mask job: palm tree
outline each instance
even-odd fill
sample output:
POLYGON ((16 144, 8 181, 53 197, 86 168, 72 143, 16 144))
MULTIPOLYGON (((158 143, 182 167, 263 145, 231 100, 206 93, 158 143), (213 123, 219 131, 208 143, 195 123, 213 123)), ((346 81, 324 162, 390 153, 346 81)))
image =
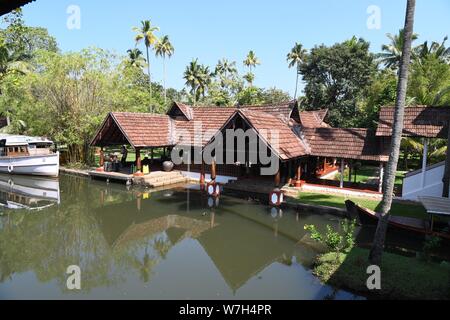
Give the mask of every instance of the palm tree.
POLYGON ((437 42, 433 41, 430 46, 429 44, 428 46, 428 41, 426 41, 421 45, 418 46, 415 51, 418 58, 423 59, 427 57, 428 56, 433 56, 438 59, 447 64, 450 60, 450 47, 445 47, 445 43, 448 39, 447 35, 440 44, 437 42))
POLYGON ((137 48, 133 48, 135 49, 131 49, 127 50, 128 56, 128 64, 131 66, 136 67, 141 69, 145 67, 146 63, 146 61, 143 57, 142 55, 142 51, 137 48))
MULTIPOLYGON (((248 54, 246 58, 243 62, 244 65, 249 68, 249 73, 252 73, 252 68, 255 68, 256 66, 261 64, 259 60, 253 51, 251 50, 248 54)), ((250 86, 254 85, 253 84, 254 76, 251 82, 250 81, 250 86)))
POLYGON ((156 56, 159 56, 163 58, 163 77, 164 95, 164 99, 166 105, 167 103, 167 99, 166 78, 166 68, 165 61, 166 57, 170 58, 174 53, 174 48, 170 41, 168 35, 164 35, 158 42, 155 47, 155 50, 156 56))
POLYGON ((222 76, 227 79, 229 74, 236 74, 237 72, 236 63, 235 61, 231 62, 224 58, 221 60, 219 60, 216 66, 215 71, 215 75, 222 76))
POLYGON ((146 49, 147 63, 149 82, 150 97, 152 97, 152 87, 151 80, 150 65, 149 52, 150 48, 158 42, 158 39, 154 33, 160 29, 152 25, 150 20, 141 21, 141 27, 134 27, 132 30, 138 34, 135 37, 136 44, 137 44, 144 40, 145 45, 146 49))
POLYGON ((196 59, 191 61, 189 65, 187 66, 183 77, 186 81, 185 84, 191 88, 190 92, 193 97, 194 105, 198 102, 201 96, 204 96, 211 81, 211 77, 212 75, 208 67, 203 65, 198 64, 198 59, 196 59))
POLYGON ((307 50, 303 48, 302 44, 296 42, 294 46, 291 50, 289 54, 288 52, 287 59, 288 64, 289 62, 289 68, 296 67, 297 72, 296 73, 296 84, 294 98, 295 99, 297 98, 298 86, 300 71, 300 67, 303 62, 304 64, 307 54, 307 50))
MULTIPOLYGON (((404 45, 404 29, 400 29, 398 35, 393 35, 389 33, 387 35, 391 42, 390 44, 382 46, 382 53, 378 54, 380 62, 384 64, 388 68, 392 68, 390 69, 398 70, 402 56, 402 52, 404 45)), ((412 37, 412 41, 416 40, 419 36, 417 34, 413 33, 412 37)))
POLYGON ((397 89, 397 94, 394 115, 394 119, 392 131, 392 140, 389 161, 387 164, 383 188, 383 198, 381 203, 380 216, 372 247, 370 252, 369 259, 372 264, 380 266, 386 235, 388 218, 392 203, 394 187, 402 137, 404 122, 404 114, 409 68, 411 57, 412 48, 415 5, 415 0, 407 0, 406 16, 405 21, 405 26, 403 34, 404 38, 402 41, 403 45, 402 53, 399 66, 399 79, 397 89))

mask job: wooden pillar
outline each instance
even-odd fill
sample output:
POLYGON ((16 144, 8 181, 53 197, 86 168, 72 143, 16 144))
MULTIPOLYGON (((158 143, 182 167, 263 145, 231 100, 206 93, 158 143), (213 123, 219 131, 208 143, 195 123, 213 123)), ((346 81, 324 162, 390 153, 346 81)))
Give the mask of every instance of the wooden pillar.
POLYGON ((151 148, 151 159, 153 163, 154 157, 154 150, 155 149, 151 148))
POLYGON ((203 159, 202 162, 201 166, 200 181, 200 185, 203 186, 204 186, 205 182, 205 165, 203 159))
POLYGON ((340 188, 344 188, 344 180, 345 164, 344 159, 341 159, 340 177, 340 188))
POLYGON ((281 168, 279 168, 275 176, 274 183, 275 183, 275 187, 278 188, 280 187, 281 181, 281 168))
POLYGON ((445 165, 443 181, 443 197, 449 198, 450 175, 450 165, 449 161, 450 157, 450 121, 449 119, 447 127, 448 129, 447 148, 445 165))
POLYGON ((216 162, 217 161, 213 160, 211 166, 211 180, 215 181, 216 179, 216 162))
POLYGON ((136 168, 139 173, 142 169, 141 156, 141 150, 140 148, 136 148, 135 150, 136 154, 136 168))
POLYGON ((380 163, 379 168, 379 190, 378 188, 379 193, 382 193, 383 191, 384 175, 384 165, 381 161, 380 163))
POLYGON ((289 186, 292 184, 292 161, 294 160, 290 160, 288 164, 288 171, 287 178, 287 182, 289 186))
POLYGON ((352 181, 351 177, 352 179, 353 165, 353 160, 351 161, 349 161, 349 174, 348 181, 351 182, 352 182, 352 181))
POLYGON ((301 163, 302 162, 298 161, 296 171, 296 176, 295 187, 301 187, 301 178, 302 172, 301 163))
POLYGON ((425 187, 426 179, 427 160, 428 154, 428 139, 423 139, 423 153, 422 164, 421 183, 421 187, 423 188, 425 187))
POLYGON ((100 153, 99 165, 102 169, 104 165, 104 151, 103 147, 101 147, 100 152, 100 153))

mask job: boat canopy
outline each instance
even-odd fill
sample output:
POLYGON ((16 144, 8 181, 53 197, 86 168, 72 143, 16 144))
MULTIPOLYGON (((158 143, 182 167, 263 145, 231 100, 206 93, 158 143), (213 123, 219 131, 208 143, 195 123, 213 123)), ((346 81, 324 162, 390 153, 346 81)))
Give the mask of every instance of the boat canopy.
POLYGON ((52 141, 42 137, 34 137, 18 135, 9 135, 3 134, 1 135, 0 136, 0 141, 4 142, 4 146, 13 146, 34 145, 50 145, 54 143, 52 141))

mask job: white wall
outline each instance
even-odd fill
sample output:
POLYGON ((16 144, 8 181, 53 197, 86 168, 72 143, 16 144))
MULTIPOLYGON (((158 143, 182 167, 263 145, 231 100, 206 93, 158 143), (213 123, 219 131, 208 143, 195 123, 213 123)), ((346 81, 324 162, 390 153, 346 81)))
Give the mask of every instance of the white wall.
POLYGON ((432 196, 441 197, 443 189, 443 183, 442 181, 445 167, 444 162, 436 165, 428 167, 425 174, 425 178, 423 181, 422 171, 418 171, 404 178, 403 185, 403 193, 402 198, 410 200, 417 200, 417 196, 432 196))

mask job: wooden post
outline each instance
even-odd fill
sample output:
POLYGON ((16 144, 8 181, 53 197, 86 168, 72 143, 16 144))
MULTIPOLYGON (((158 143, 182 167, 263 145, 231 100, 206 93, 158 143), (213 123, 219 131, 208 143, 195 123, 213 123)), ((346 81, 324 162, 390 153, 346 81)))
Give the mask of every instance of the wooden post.
POLYGON ((135 150, 136 154, 136 168, 138 172, 141 172, 142 168, 141 157, 141 152, 140 148, 136 148, 135 150))
POLYGON ((449 161, 450 157, 450 121, 449 119, 447 127, 448 129, 447 148, 445 165, 443 181, 443 197, 449 198, 450 177, 450 165, 449 161))
POLYGON ((381 162, 380 161, 379 170, 380 174, 379 179, 379 190, 378 188, 379 193, 382 193, 383 191, 384 173, 384 164, 381 162))
POLYGON ((201 187, 204 187, 205 181, 205 165, 203 159, 202 161, 201 168, 200 179, 200 183, 201 187))
POLYGON ((275 176, 275 181, 274 181, 276 189, 277 188, 279 188, 281 183, 281 173, 280 168, 279 168, 275 176))
POLYGON ((211 166, 211 180, 215 181, 216 179, 216 162, 217 161, 213 160, 211 166))
POLYGON ((104 165, 104 154, 103 147, 101 147, 100 151, 100 155, 99 164, 102 169, 104 165))
POLYGON ((289 186, 292 184, 292 160, 290 160, 288 164, 288 171, 287 178, 287 182, 289 186))
POLYGON ((155 149, 151 148, 151 159, 153 163, 154 157, 154 150, 155 149))
POLYGON ((301 187, 301 177, 302 173, 301 162, 299 161, 297 165, 296 176, 295 188, 296 187, 298 188, 301 187))
POLYGON ((340 188, 344 188, 344 180, 345 164, 344 159, 341 159, 340 177, 340 188))

